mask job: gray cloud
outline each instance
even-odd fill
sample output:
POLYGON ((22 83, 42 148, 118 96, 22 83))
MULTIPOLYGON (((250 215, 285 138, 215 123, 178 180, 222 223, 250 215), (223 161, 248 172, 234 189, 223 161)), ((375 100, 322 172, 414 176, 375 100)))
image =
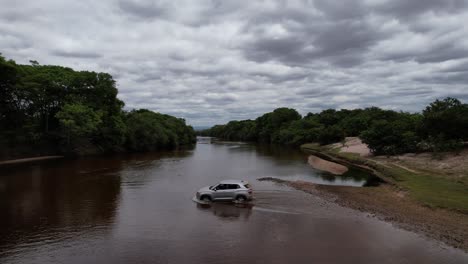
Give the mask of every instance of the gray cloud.
POLYGON ((110 72, 117 81, 120 98, 125 101, 127 108, 147 108, 184 118, 192 125, 210 125, 236 119, 252 119, 266 112, 283 106, 296 108, 303 114, 328 108, 352 108, 374 106, 398 110, 418 111, 434 99, 451 95, 468 101, 468 28, 463 25, 468 19, 468 0, 430 0, 426 1, 376 0, 329 1, 325 0, 268 1, 200 0, 142 0, 64 1, 0 0, 0 53, 20 63, 36 60, 44 64, 57 64, 77 69, 110 72))
POLYGON ((257 36, 252 41, 245 44, 244 51, 247 58, 259 62, 273 60, 292 65, 304 65, 321 59, 338 66, 349 67, 362 63, 366 50, 380 40, 390 36, 388 32, 381 32, 378 27, 368 20, 365 11, 359 4, 348 6, 340 2, 320 1, 315 1, 316 12, 305 13, 302 6, 295 10, 288 10, 277 13, 268 12, 260 15, 261 19, 255 20, 246 27, 246 31, 257 36))
POLYGON ((428 12, 432 12, 443 15, 464 12, 466 11, 464 9, 468 8, 468 1, 464 0, 430 0, 418 1, 396 0, 390 1, 384 1, 376 5, 376 9, 382 13, 386 14, 390 14, 396 17, 401 18, 406 18, 410 17, 424 14, 428 12))
POLYGON ((159 17, 160 18, 165 18, 170 10, 170 2, 158 1, 153 1, 131 0, 119 0, 118 5, 121 10, 122 11, 134 17, 139 18, 151 19, 159 17))
POLYGON ((53 55, 61 57, 77 58, 81 58, 96 59, 101 57, 103 55, 94 52, 78 51, 66 51, 56 50, 58 51, 53 51, 52 54, 53 55))

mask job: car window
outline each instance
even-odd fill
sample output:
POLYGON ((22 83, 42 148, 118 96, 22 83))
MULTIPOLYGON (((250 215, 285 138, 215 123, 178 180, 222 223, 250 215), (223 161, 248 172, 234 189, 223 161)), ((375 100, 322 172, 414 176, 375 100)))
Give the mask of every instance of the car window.
POLYGON ((218 190, 226 190, 237 189, 242 188, 237 184, 220 184, 215 188, 218 190))
POLYGON ((220 184, 215 188, 218 190, 223 190, 227 189, 227 184, 220 184))

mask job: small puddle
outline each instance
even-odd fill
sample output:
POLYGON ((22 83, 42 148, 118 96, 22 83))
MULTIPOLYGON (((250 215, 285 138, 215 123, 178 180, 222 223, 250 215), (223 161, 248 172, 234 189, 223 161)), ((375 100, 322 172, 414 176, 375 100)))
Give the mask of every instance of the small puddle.
MULTIPOLYGON (((323 159, 314 155, 309 155, 307 162, 313 169, 317 170, 320 177, 327 182, 311 182, 318 183, 328 185, 347 185, 365 187, 376 186, 383 182, 381 179, 369 172, 359 168, 346 166, 341 164, 323 159)), ((308 179, 300 179, 306 181, 308 179)))
MULTIPOLYGON (((378 177, 371 173, 362 169, 357 168, 353 167, 348 167, 348 171, 341 175, 334 175, 326 172, 322 172, 321 175, 322 177, 327 178, 330 183, 338 182, 341 180, 345 180, 349 182, 353 181, 358 184, 352 186, 359 187, 368 187, 377 186, 384 182, 378 177)), ((332 185, 340 185, 338 184, 329 184, 332 185)))

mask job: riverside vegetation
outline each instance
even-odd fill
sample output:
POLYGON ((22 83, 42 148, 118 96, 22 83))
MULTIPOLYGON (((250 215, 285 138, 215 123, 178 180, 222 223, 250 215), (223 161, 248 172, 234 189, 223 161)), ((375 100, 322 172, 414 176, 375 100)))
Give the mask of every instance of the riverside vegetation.
POLYGON ((20 65, 1 56, 0 58, 0 158, 14 158, 32 155, 71 154, 85 154, 109 152, 148 151, 174 148, 195 143, 195 132, 191 126, 186 125, 185 120, 168 115, 157 113, 144 109, 128 111, 123 110, 124 102, 117 98, 118 91, 115 82, 110 74, 85 71, 75 71, 69 68, 58 66, 40 65, 35 61, 31 61, 31 65, 20 65))
POLYGON ((464 104, 454 98, 446 98, 442 100, 436 100, 429 105, 420 113, 399 112, 372 107, 363 109, 341 110, 328 109, 318 113, 309 113, 303 117, 294 109, 288 108, 279 108, 263 115, 254 120, 232 121, 224 125, 216 125, 209 129, 199 132, 200 135, 217 137, 228 140, 236 140, 299 146, 305 143, 318 142, 322 145, 343 141, 347 137, 360 137, 369 147, 374 154, 392 155, 410 152, 460 150, 463 146, 463 142, 468 140, 468 104, 464 104))
POLYGON ((468 139, 468 106, 453 97, 431 102, 421 113, 400 112, 372 107, 363 109, 347 110, 328 109, 318 113, 310 113, 303 117, 295 109, 279 108, 254 120, 232 121, 224 125, 217 125, 207 130, 199 132, 201 135, 217 137, 228 140, 238 140, 297 146, 302 145, 302 149, 318 154, 324 154, 334 161, 368 167, 388 182, 409 193, 410 198, 426 206, 449 209, 468 214, 468 168, 462 164, 457 171, 435 169, 443 161, 444 155, 467 155, 467 151, 463 149, 468 139), (358 154, 341 152, 341 145, 346 144, 345 137, 360 137, 374 155, 373 157, 363 157, 358 154), (411 162, 402 163, 397 155, 408 153, 434 153, 424 160, 424 166, 415 167, 411 162), (330 144, 339 142, 343 144, 330 144))

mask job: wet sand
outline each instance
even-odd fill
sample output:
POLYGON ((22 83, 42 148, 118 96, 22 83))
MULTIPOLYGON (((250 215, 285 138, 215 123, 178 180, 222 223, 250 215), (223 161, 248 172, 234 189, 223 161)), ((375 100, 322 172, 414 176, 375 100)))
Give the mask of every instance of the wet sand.
POLYGON ((335 186, 319 185, 301 181, 286 181, 269 178, 263 179, 264 180, 274 181, 317 196, 340 205, 367 213, 383 221, 391 222, 404 229, 416 232, 423 235, 468 252, 468 215, 451 211, 440 209, 434 209, 420 205, 408 198, 406 194, 392 185, 385 184, 375 187, 358 188, 346 186, 335 186))
MULTIPOLYGON (((407 191, 400 187, 398 182, 375 170, 374 171, 380 178, 390 184, 383 184, 377 187, 367 188, 350 188, 343 186, 333 186, 313 185, 301 182, 289 182, 285 184, 295 187, 294 188, 329 198, 344 206, 371 213, 383 220, 392 222, 408 230, 412 230, 443 242, 449 245, 468 251, 468 216, 467 212, 429 207, 411 198, 407 191)), ((385 168, 397 167, 417 175, 432 174, 462 183, 468 183, 468 149, 455 153, 431 153, 407 154, 389 157, 385 156, 379 156, 367 157, 368 147, 356 138, 346 138, 345 145, 351 145, 356 148, 347 148, 337 144, 325 146, 325 149, 334 149, 339 148, 339 152, 350 152, 366 158, 355 163, 353 158, 349 159, 329 152, 321 154, 335 161, 350 165, 363 166, 361 161, 369 160, 385 168)), ((373 170, 373 169, 364 165, 366 169, 373 170)), ((433 195, 441 195, 434 192, 433 195)))

